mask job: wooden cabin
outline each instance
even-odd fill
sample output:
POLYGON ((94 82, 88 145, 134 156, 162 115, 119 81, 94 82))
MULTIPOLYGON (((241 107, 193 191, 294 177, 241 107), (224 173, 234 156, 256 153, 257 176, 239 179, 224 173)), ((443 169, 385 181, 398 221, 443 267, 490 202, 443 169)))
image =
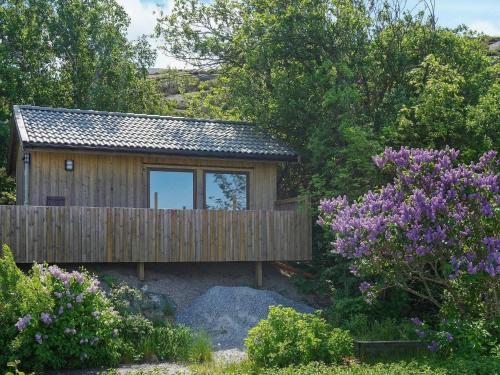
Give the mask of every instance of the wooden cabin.
POLYGON ((51 262, 179 262, 307 260, 311 258, 311 226, 307 205, 296 199, 277 201, 277 171, 280 163, 297 162, 297 153, 264 131, 249 123, 70 109, 60 109, 20 105, 14 106, 12 140, 9 155, 9 172, 15 176, 17 187, 17 206, 1 206, 0 240, 11 246, 18 262, 46 261, 51 262))

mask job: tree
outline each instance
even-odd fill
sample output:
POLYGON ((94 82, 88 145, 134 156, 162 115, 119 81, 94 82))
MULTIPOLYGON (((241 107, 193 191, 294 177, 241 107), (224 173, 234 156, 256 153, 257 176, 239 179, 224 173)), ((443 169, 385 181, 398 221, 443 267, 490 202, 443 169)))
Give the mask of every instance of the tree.
MULTIPOLYGON (((123 8, 114 0, 31 0, 27 1, 1 0, 0 5, 0 124, 0 141, 2 151, 7 149, 8 131, 8 121, 13 104, 29 104, 60 107, 163 114, 169 110, 154 81, 147 79, 147 69, 154 62, 155 53, 145 36, 133 43, 128 41, 126 35, 129 19, 123 8)), ((2 153, 0 167, 4 167, 6 154, 2 153)), ((3 189, 7 182, 2 174, 0 185, 3 189)))
POLYGON ((218 83, 214 89, 205 90, 189 108, 203 108, 203 113, 253 121, 268 129, 271 133, 287 142, 301 154, 303 164, 284 170, 283 179, 287 181, 290 194, 306 189, 317 198, 329 194, 346 194, 353 198, 373 187, 378 181, 369 156, 381 150, 381 146, 442 147, 446 145, 462 149, 461 160, 476 158, 498 143, 496 135, 500 121, 492 98, 499 76, 490 59, 483 38, 462 27, 451 29, 438 27, 430 2, 416 12, 406 11, 401 2, 329 0, 303 0, 292 2, 280 0, 216 0, 210 3, 193 0, 177 0, 171 14, 160 17, 156 34, 163 38, 167 52, 198 66, 218 67, 220 73, 218 83), (490 127, 482 126, 473 117, 490 115, 490 127), (479 103, 489 109, 475 110, 479 103))

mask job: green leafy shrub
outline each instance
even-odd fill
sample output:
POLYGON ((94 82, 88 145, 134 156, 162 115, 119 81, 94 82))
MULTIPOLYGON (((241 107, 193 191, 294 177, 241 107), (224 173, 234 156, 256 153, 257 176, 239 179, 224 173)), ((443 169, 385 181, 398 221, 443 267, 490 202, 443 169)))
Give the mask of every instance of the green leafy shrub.
MULTIPOLYGON (((120 360, 119 348, 121 342, 118 329, 119 316, 102 292, 98 287, 98 281, 86 272, 66 272, 58 267, 35 264, 28 275, 24 275, 18 270, 8 249, 4 247, 3 256, 0 262, 0 278, 2 282, 1 303, 7 314, 1 314, 2 324, 2 339, 5 343, 2 360, 6 358, 21 360, 22 366, 31 370, 55 369, 114 364, 120 360)), ((0 367, 4 367, 6 362, 1 362, 0 367)))
POLYGON ((145 354, 141 349, 141 342, 143 338, 149 335, 153 332, 153 323, 139 314, 132 314, 128 315, 123 315, 119 323, 120 336, 123 340, 121 350, 122 360, 127 363, 138 362, 145 358, 145 354))
POLYGON ((349 333, 340 329, 331 327, 326 321, 317 314, 300 314, 291 308, 277 307, 271 307, 267 319, 262 321, 250 330, 245 342, 249 359, 259 366, 264 367, 281 367, 318 361, 329 363, 340 363, 344 357, 352 355, 353 349, 353 342, 349 333))
POLYGON ((24 274, 17 268, 11 252, 7 246, 3 246, 2 251, 2 256, 0 259, 0 349, 0 369, 4 368, 9 359, 10 353, 8 349, 9 344, 15 337, 17 333, 15 325, 18 318, 19 298, 16 292, 16 285, 24 282, 25 278, 24 274))
POLYGON ((175 305, 168 297, 161 295, 149 293, 136 288, 133 288, 124 283, 114 284, 110 292, 110 298, 114 307, 123 315, 140 314, 146 317, 157 325, 162 324, 174 315, 175 311, 175 305))
POLYGON ((153 358, 164 361, 187 361, 191 358, 196 337, 192 330, 184 326, 177 326, 172 324, 168 324, 162 327, 155 327, 150 335, 144 337, 141 343, 141 349, 145 354, 145 358, 149 359, 153 358))
POLYGON ((123 316, 120 322, 120 336, 125 340, 129 342, 139 342, 142 338, 151 334, 153 330, 153 326, 152 322, 146 319, 140 314, 132 314, 123 316))
POLYGON ((136 314, 141 312, 142 294, 140 290, 136 288, 133 288, 124 283, 118 284, 114 283, 111 288, 109 295, 110 300, 114 307, 119 313, 123 315, 136 314))

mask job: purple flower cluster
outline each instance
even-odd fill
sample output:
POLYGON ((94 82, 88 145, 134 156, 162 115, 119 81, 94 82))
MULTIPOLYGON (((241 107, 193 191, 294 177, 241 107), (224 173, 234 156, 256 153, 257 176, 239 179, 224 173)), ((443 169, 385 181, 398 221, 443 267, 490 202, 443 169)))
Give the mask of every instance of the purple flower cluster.
POLYGON ((27 328, 32 318, 33 317, 29 314, 26 315, 18 319, 17 323, 15 325, 18 331, 22 331, 27 328))
POLYGON ((50 314, 45 312, 41 314, 41 319, 42 323, 46 325, 50 325, 52 322, 52 318, 50 314))
MULTIPOLYGON (((85 282, 85 276, 82 272, 74 271, 70 272, 66 272, 58 267, 57 265, 52 265, 45 270, 52 275, 56 279, 62 282, 65 288, 69 289, 72 281, 82 286, 85 282)), ((98 281, 92 277, 91 282, 91 287, 98 287, 98 281)), ((53 294, 58 298, 62 298, 62 293, 58 291, 53 294)), ((93 290, 90 290, 89 293, 96 293, 97 289, 93 290)))
MULTIPOLYGON (((454 340, 453 336, 450 332, 446 331, 434 331, 425 326, 423 322, 419 318, 415 317, 410 319, 413 324, 417 327, 415 331, 418 336, 422 339, 427 336, 429 341, 428 347, 429 351, 436 352, 441 349, 443 345, 446 346, 454 340)), ((442 324, 448 324, 445 320, 442 324)))
POLYGON ((411 318, 410 321, 417 326, 423 326, 424 323, 417 317, 413 317, 415 318, 411 318))
POLYGON ((440 345, 437 341, 433 340, 428 346, 428 349, 432 352, 436 352, 440 349, 440 345))
POLYGON ((359 288, 362 293, 366 293, 371 287, 371 284, 365 281, 364 281, 360 284, 359 288))
POLYGON ((363 274, 363 270, 382 272, 387 264, 402 265, 407 269, 414 267, 426 271, 433 268, 428 265, 437 260, 446 262, 452 267, 451 278, 458 276, 462 271, 471 274, 483 272, 493 277, 500 273, 500 239, 494 228, 500 217, 499 176, 497 170, 496 152, 491 151, 483 155, 477 164, 457 164, 458 151, 452 149, 430 150, 402 148, 398 150, 387 148, 382 155, 373 158, 376 165, 394 175, 394 181, 375 192, 370 191, 357 202, 349 204, 345 196, 321 201, 318 223, 331 229, 336 236, 332 244, 334 252, 354 260, 355 271, 363 274))

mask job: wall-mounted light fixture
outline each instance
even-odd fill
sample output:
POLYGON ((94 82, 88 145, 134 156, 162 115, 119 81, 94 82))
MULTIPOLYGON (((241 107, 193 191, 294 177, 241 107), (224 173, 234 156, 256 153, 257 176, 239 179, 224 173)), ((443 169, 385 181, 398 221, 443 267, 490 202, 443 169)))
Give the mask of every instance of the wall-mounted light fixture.
POLYGON ((74 160, 65 160, 65 170, 68 171, 73 171, 74 169, 74 160))

